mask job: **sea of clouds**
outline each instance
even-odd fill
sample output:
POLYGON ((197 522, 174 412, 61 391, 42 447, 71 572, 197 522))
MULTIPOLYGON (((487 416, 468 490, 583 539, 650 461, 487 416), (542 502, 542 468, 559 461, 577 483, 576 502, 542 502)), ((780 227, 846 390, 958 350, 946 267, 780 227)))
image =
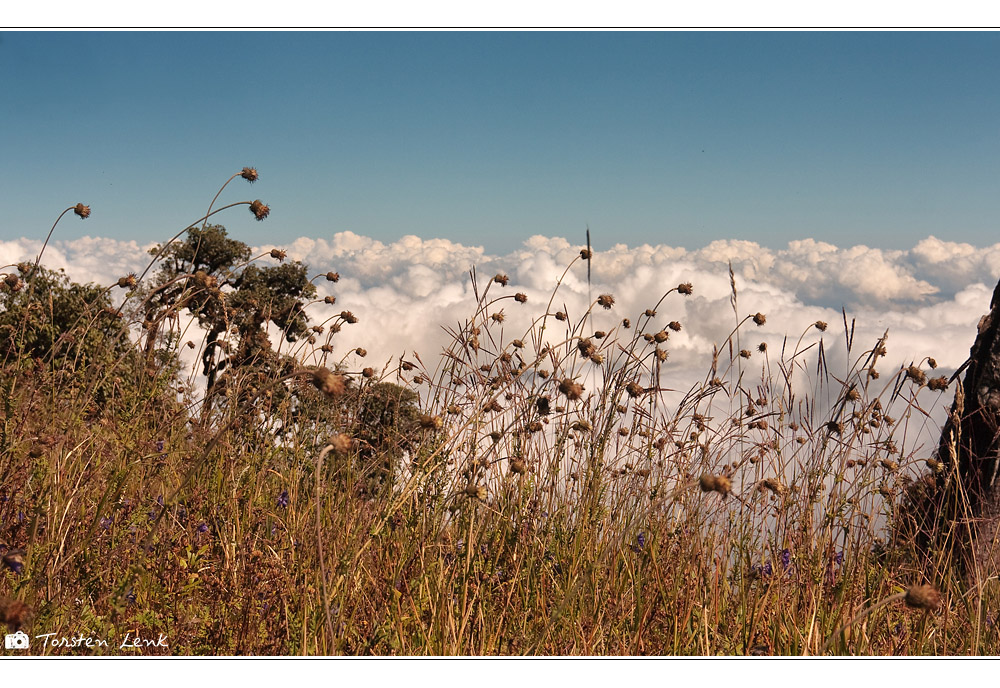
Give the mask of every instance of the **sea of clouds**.
MULTIPOLYGON (((831 372, 842 371, 887 331, 889 354, 880 366, 885 373, 933 356, 940 368, 933 375, 952 373, 966 360, 980 317, 988 311, 993 288, 1000 276, 1000 244, 982 248, 928 236, 907 250, 887 250, 863 246, 843 247, 807 238, 776 250, 748 241, 715 241, 695 251, 666 245, 617 246, 593 252, 591 282, 588 286, 586 262, 579 260, 581 246, 560 238, 534 236, 506 255, 489 255, 480 247, 407 235, 390 244, 347 231, 326 238, 298 238, 286 243, 255 247, 255 256, 277 247, 309 265, 311 276, 339 271, 339 282, 316 279, 320 297, 336 296, 336 305, 312 304, 309 313, 317 324, 349 309, 360 323, 346 326, 333 340, 336 361, 344 355, 347 368, 380 367, 403 354, 412 359, 414 351, 432 371, 442 349, 452 340, 448 332, 473 315, 476 301, 469 270, 475 268, 480 292, 497 272, 509 276, 508 286, 490 285, 490 299, 505 296, 490 307, 489 312, 504 311, 504 338, 524 337, 532 319, 543 314, 551 297, 551 311, 566 310, 575 321, 600 294, 613 294, 616 303, 611 311, 595 308, 592 329, 612 330, 625 317, 636 323, 645 309, 655 307, 663 294, 681 283, 692 283, 693 295, 670 294, 657 309, 653 330, 678 320, 684 328, 671 336, 664 383, 680 390, 706 378, 714 345, 722 345, 738 320, 731 304, 730 264, 735 279, 739 317, 762 312, 767 320, 761 328, 749 323, 742 326, 740 346, 755 352, 747 365, 761 367, 781 354, 823 339, 831 372), (847 355, 843 311, 854 326, 854 352, 847 355), (368 350, 364 362, 347 354, 355 346, 368 350), (516 303, 512 297, 517 291, 528 295, 527 304, 516 303), (810 325, 821 320, 830 324, 825 334, 810 325), (756 350, 761 341, 768 345, 766 357, 756 350)), ((73 280, 110 284, 129 272, 142 273, 148 264, 150 244, 88 237, 49 244, 42 264, 65 270, 73 280)), ((42 245, 38 240, 0 241, 0 266, 35 259, 42 245)), ((548 334, 558 342, 566 333, 550 326, 548 334)))

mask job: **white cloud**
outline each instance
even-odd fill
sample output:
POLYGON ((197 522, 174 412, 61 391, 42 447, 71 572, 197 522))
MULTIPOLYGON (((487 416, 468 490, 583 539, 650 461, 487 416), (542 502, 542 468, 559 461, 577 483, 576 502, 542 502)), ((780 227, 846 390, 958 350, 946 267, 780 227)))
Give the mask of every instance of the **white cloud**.
MULTIPOLYGON (((316 323, 350 309, 360 320, 334 337, 335 361, 359 345, 370 352, 365 362, 348 357, 349 367, 380 366, 391 358, 414 351, 433 369, 436 355, 451 339, 445 330, 474 315, 475 299, 468 272, 475 266, 480 292, 489 285, 489 298, 503 297, 488 308, 490 313, 503 309, 505 338, 523 337, 552 297, 552 311, 567 309, 572 319, 580 317, 599 294, 612 293, 617 301, 613 310, 594 309, 592 329, 612 329, 626 317, 638 324, 643 310, 654 307, 664 294, 684 281, 694 284, 694 295, 685 297, 673 292, 657 307, 656 330, 675 320, 684 326, 669 339, 668 374, 683 382, 704 379, 714 344, 722 344, 739 319, 759 311, 768 316, 765 326, 743 325, 740 345, 754 351, 750 364, 759 366, 765 358, 755 348, 764 341, 773 360, 784 346, 790 352, 801 336, 805 347, 823 336, 830 365, 848 366, 841 307, 856 321, 854 359, 888 329, 889 355, 881 365, 886 371, 932 355, 947 375, 965 360, 1000 273, 1000 244, 984 248, 927 237, 908 250, 883 250, 864 246, 844 247, 811 239, 792 242, 784 249, 772 250, 748 241, 716 241, 695 252, 663 245, 630 247, 620 244, 593 254, 592 283, 588 289, 586 263, 578 258, 581 247, 562 238, 534 236, 505 256, 487 255, 482 248, 444 240, 405 236, 390 244, 344 231, 327 238, 301 238, 279 246, 309 265, 311 275, 337 270, 342 277, 336 284, 317 279, 320 296, 336 296, 336 305, 314 304, 310 311, 316 323), (730 262, 737 282, 738 314, 730 307, 730 262), (510 276, 508 287, 488 283, 498 271, 510 276), (811 326, 819 319, 830 323, 824 335, 811 326), (518 291, 526 294, 529 302, 520 305, 511 298, 518 291)), ((149 260, 147 244, 86 237, 72 241, 55 241, 45 250, 44 265, 65 269, 74 280, 109 284, 128 272, 142 272, 149 260)), ((33 260, 42 246, 38 240, 0 241, 0 266, 33 260)), ((566 337, 563 324, 550 319, 546 337, 554 344, 566 337)), ((270 249, 271 245, 254 248, 256 255, 270 249)))

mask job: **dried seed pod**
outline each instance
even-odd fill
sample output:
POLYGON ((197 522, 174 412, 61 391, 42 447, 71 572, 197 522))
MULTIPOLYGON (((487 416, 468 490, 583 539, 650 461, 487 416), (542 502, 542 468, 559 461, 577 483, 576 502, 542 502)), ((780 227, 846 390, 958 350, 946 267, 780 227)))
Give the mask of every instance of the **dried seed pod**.
POLYGON ((921 585, 912 585, 906 592, 904 601, 907 606, 928 611, 936 611, 940 608, 942 601, 941 593, 934 587, 928 584, 921 585))

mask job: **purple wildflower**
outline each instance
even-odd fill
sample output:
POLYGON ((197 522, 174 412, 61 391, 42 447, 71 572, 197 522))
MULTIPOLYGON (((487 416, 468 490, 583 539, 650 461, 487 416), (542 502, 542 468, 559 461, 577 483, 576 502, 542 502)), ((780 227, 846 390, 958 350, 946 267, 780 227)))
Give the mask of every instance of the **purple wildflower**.
POLYGON ((781 551, 780 555, 780 559, 783 570, 787 570, 791 564, 792 555, 790 550, 786 548, 781 551))
POLYGON ((161 439, 157 440, 155 445, 156 447, 156 451, 159 452, 163 452, 165 447, 165 441, 161 439))
POLYGON ((201 523, 197 528, 197 533, 202 534, 207 533, 209 530, 209 526, 205 523, 201 523))
POLYGON ((278 497, 277 502, 277 506, 281 508, 287 508, 290 502, 288 492, 287 490, 283 490, 278 497))
POLYGON ((113 517, 109 518, 110 517, 102 517, 100 521, 100 525, 103 530, 109 530, 113 522, 113 517))
POLYGON ((6 552, 2 558, 3 565, 10 569, 15 575, 20 575, 22 572, 24 567, 23 558, 24 550, 20 549, 13 549, 6 552))

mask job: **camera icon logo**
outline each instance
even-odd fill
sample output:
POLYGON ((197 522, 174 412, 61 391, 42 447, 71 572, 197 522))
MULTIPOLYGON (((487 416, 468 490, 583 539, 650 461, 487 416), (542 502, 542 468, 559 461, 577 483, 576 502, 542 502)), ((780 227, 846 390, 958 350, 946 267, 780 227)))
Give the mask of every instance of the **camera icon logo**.
POLYGON ((29 649, 29 638, 27 634, 22 631, 10 634, 6 634, 4 641, 5 649, 24 650, 29 649))

